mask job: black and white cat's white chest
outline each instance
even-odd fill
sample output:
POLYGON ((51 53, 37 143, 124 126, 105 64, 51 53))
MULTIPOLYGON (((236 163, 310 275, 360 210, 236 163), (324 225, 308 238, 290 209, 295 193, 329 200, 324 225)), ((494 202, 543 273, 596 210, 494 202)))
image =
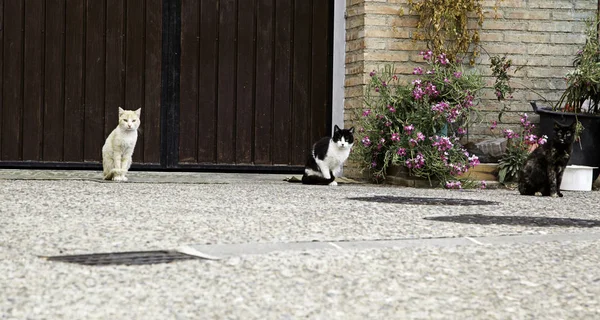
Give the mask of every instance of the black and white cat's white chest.
POLYGON ((344 141, 341 147, 338 142, 336 142, 331 139, 324 138, 317 142, 313 151, 313 156, 317 161, 321 161, 326 164, 326 166, 332 170, 339 167, 346 161, 349 156, 351 148, 351 145, 344 141))

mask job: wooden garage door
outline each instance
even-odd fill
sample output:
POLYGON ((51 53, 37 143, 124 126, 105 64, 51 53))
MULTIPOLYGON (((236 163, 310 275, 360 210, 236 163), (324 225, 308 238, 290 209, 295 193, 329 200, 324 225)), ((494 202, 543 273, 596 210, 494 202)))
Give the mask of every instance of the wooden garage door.
POLYGON ((160 159, 160 126, 162 15, 162 0, 0 0, 0 69, 2 73, 0 77, 0 166, 7 163, 32 161, 36 163, 79 162, 97 162, 101 160, 101 149, 105 138, 117 124, 118 107, 129 109, 142 108, 142 130, 134 156, 135 163, 158 163, 160 159))
POLYGON ((308 148, 318 138, 328 134, 331 121, 330 103, 331 89, 331 20, 332 0, 182 0, 181 17, 181 51, 179 141, 179 162, 181 166, 202 164, 303 165, 308 148))

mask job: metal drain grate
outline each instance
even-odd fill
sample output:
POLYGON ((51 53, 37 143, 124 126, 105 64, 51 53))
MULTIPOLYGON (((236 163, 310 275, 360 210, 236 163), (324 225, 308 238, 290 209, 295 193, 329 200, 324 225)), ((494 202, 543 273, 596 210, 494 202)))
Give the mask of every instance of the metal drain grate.
POLYGON ((465 224, 472 224, 489 225, 493 224, 502 225, 515 225, 524 226, 547 227, 576 227, 585 228, 600 227, 600 220, 594 220, 579 219, 563 218, 536 217, 526 216, 489 216, 478 214, 472 214, 468 215, 449 216, 427 217, 423 219, 436 221, 462 223, 465 224))
POLYGON ((370 197, 353 197, 347 199, 371 202, 391 203, 400 204, 423 205, 436 205, 459 206, 486 205, 495 205, 500 204, 497 202, 480 200, 468 199, 460 199, 438 198, 412 197, 383 196, 382 196, 374 196, 370 197))
POLYGON ((43 257, 47 260, 98 266, 105 265, 142 265, 168 263, 175 261, 183 260, 198 259, 199 257, 181 253, 176 251, 140 251, 138 252, 126 252, 104 253, 93 254, 71 255, 43 257))

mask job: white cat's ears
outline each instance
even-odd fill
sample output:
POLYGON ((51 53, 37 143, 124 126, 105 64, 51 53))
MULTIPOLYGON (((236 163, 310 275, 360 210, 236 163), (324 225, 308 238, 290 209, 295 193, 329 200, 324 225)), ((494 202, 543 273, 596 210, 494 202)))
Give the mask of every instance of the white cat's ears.
MULTIPOLYGON (((140 117, 141 115, 141 108, 138 108, 138 109, 134 111, 137 116, 140 117)), ((119 108, 119 116, 120 116, 127 110, 125 110, 120 107, 119 108)))

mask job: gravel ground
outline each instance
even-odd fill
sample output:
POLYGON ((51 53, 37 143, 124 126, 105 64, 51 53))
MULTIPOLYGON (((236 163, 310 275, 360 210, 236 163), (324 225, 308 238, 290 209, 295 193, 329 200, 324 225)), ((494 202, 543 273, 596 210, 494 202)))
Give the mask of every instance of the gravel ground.
POLYGON ((565 198, 522 197, 510 190, 477 190, 461 191, 416 189, 366 185, 343 185, 336 187, 310 187, 267 179, 256 182, 239 178, 236 183, 216 184, 150 183, 102 183, 86 180, 0 180, 0 289, 0 318, 68 319, 79 318, 158 319, 237 318, 284 319, 362 319, 366 318, 463 319, 527 318, 600 319, 597 299, 600 281, 598 241, 555 242, 490 246, 394 248, 374 250, 287 252, 236 257, 218 261, 188 261, 162 265, 93 267, 45 261, 36 256, 173 248, 187 244, 198 244, 390 239, 531 234, 600 232, 595 228, 549 226, 464 224, 426 220, 422 218, 470 214, 587 219, 596 220, 600 207, 600 192, 565 192, 565 198), (433 206, 378 203, 346 199, 367 196, 431 197, 493 201, 498 204, 471 206, 433 206))

